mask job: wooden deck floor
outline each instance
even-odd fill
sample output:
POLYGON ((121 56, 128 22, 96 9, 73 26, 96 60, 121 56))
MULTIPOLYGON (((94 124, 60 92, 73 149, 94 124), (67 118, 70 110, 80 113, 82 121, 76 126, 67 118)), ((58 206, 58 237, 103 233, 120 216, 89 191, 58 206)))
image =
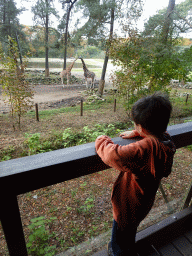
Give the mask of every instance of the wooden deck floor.
MULTIPOLYGON (((159 223, 156 224, 138 233, 136 237, 137 246, 137 250, 138 256, 192 256, 192 207, 190 207, 178 213, 173 215, 159 223)), ((101 251, 92 255, 94 256, 107 256, 107 248, 101 251)))
MULTIPOLYGON (((153 245, 149 244, 145 246, 145 251, 142 250, 142 248, 138 248, 138 256, 192 256, 192 230, 188 232, 177 238, 160 248, 156 248, 153 245)), ((94 254, 93 256, 107 256, 107 249, 103 250, 94 254)))
POLYGON ((155 248, 155 246, 151 245, 149 245, 149 252, 147 255, 146 252, 142 253, 143 252, 138 252, 138 256, 147 256, 145 255, 154 256, 191 256, 192 254, 192 231, 188 231, 190 232, 187 232, 181 236, 174 239, 172 241, 160 248, 155 248))

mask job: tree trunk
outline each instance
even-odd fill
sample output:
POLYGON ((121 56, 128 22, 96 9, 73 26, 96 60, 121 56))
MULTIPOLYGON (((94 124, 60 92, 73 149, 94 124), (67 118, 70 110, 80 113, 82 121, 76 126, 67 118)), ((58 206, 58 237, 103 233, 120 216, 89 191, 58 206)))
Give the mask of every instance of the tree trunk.
POLYGON ((3 15, 3 25, 5 25, 6 21, 6 0, 4 0, 4 4, 3 8, 4 6, 3 15))
POLYGON ((20 61, 21 66, 23 64, 22 57, 21 47, 20 46, 18 37, 17 32, 16 30, 16 40, 18 48, 19 55, 20 61))
POLYGON ((63 69, 66 69, 66 65, 67 51, 67 45, 68 31, 68 26, 69 22, 70 12, 71 8, 70 10, 69 6, 68 4, 67 11, 66 25, 65 32, 65 37, 64 52, 64 64, 63 69))
POLYGON ((98 95, 101 96, 103 95, 103 93, 105 82, 105 77, 107 66, 108 61, 109 57, 109 51, 110 43, 112 39, 113 35, 114 19, 114 8, 112 8, 111 11, 111 15, 110 28, 109 45, 106 50, 105 58, 103 66, 101 78, 99 82, 99 84, 98 95))
POLYGON ((68 1, 64 2, 68 4, 71 3, 71 5, 68 5, 67 10, 66 26, 65 31, 65 35, 64 50, 64 61, 63 70, 66 69, 66 65, 67 51, 67 47, 68 35, 68 31, 69 19, 71 10, 73 7, 73 6, 77 0, 72 1, 74 2, 68 1))
POLYGON ((166 44, 168 40, 169 30, 170 32, 170 27, 172 22, 172 18, 171 18, 175 5, 175 0, 169 0, 169 4, 167 10, 164 23, 162 30, 162 43, 165 44, 166 44))
MULTIPOLYGON (((48 14, 48 12, 47 10, 46 17, 45 32, 45 46, 46 50, 45 63, 45 77, 49 77, 49 69, 48 54, 49 49, 48 46, 48 32, 49 34, 48 25, 48 17, 49 19, 48 14)), ((46 7, 48 11, 48 9, 48 0, 46 0, 46 7)))

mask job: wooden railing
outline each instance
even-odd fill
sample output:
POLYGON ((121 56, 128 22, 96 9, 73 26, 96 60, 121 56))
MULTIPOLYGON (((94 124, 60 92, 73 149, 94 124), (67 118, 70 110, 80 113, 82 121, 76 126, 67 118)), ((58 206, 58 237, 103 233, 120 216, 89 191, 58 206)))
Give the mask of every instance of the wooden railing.
MULTIPOLYGON (((110 168, 103 163, 96 153, 95 150, 95 142, 78 146, 57 150, 50 152, 11 160, 3 162, 0 162, 0 219, 4 232, 10 256, 27 256, 27 251, 17 199, 17 195, 45 187, 51 185, 86 175, 110 168)), ((175 143, 177 148, 183 147, 192 144, 192 122, 171 126, 168 127, 168 131, 175 143)), ((119 137, 112 140, 119 145, 128 145, 136 140, 124 140, 119 137)), ((185 203, 185 207, 187 207, 191 198, 191 194, 189 194, 185 203)))

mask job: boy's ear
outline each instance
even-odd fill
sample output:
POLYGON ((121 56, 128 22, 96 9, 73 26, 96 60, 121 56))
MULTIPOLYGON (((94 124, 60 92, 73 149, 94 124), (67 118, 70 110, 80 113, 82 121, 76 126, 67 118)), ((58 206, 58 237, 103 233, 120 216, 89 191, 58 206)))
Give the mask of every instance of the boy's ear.
POLYGON ((137 126, 137 131, 141 134, 139 135, 148 134, 148 131, 139 124, 137 126))
POLYGON ((138 132, 141 133, 142 133, 144 128, 139 124, 138 123, 137 128, 138 132))

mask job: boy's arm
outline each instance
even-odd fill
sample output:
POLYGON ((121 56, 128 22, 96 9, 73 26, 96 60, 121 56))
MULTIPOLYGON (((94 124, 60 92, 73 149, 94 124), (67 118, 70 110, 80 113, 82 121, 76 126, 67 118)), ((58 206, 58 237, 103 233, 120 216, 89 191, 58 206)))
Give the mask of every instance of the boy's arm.
POLYGON ((128 165, 135 165, 133 164, 138 162, 134 160, 134 159, 137 154, 137 157, 142 154, 142 153, 139 147, 134 143, 131 144, 126 146, 119 146, 118 144, 114 144, 113 142, 108 136, 102 135, 97 138, 95 142, 95 146, 96 150, 97 153, 105 164, 120 171, 129 171, 130 166, 128 165))
POLYGON ((133 130, 131 131, 126 131, 120 134, 119 136, 123 138, 124 139, 130 139, 136 137, 141 136, 138 132, 137 130, 133 130))

